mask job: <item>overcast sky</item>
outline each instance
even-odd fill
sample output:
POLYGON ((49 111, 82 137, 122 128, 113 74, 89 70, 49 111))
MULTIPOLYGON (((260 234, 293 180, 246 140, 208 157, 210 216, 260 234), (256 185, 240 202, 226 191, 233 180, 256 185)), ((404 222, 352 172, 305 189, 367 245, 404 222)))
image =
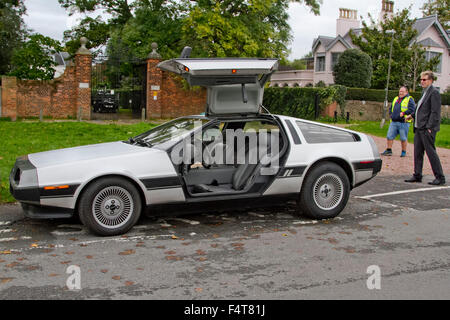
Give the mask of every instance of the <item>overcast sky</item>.
MULTIPOLYGON (((311 50, 313 39, 319 35, 330 36, 336 36, 336 20, 339 15, 339 8, 343 8, 354 9, 358 11, 358 17, 361 16, 368 21, 367 12, 378 18, 381 8, 381 4, 382 0, 323 0, 320 16, 316 16, 311 13, 308 8, 300 4, 294 3, 290 5, 289 13, 290 17, 289 22, 292 29, 293 41, 291 44, 291 53, 289 57, 291 60, 300 58, 311 50)), ((27 14, 25 21, 29 28, 37 32, 61 41, 63 37, 63 32, 75 25, 78 17, 69 17, 63 8, 61 8, 57 0, 25 0, 25 4, 27 8, 27 14)), ((422 17, 420 9, 426 0, 395 0, 395 5, 394 10, 397 11, 412 6, 412 12, 411 17, 422 17)))

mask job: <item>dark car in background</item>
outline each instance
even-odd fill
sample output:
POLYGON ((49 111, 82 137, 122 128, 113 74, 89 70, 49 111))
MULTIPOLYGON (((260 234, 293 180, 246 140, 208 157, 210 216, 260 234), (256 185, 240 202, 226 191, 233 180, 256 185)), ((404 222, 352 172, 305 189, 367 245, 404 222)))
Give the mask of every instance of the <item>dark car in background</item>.
POLYGON ((92 99, 93 112, 98 113, 117 113, 118 109, 118 100, 115 95, 113 90, 102 89, 97 91, 93 92, 92 99))

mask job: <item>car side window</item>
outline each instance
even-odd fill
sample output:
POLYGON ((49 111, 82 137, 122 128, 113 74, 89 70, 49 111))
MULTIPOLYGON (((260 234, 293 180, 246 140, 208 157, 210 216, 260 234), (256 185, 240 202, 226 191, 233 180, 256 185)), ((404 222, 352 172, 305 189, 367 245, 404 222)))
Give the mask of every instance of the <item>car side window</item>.
POLYGON ((324 143, 352 142, 356 141, 353 134, 345 131, 320 125, 296 121, 297 126, 299 127, 307 143, 311 144, 324 143))

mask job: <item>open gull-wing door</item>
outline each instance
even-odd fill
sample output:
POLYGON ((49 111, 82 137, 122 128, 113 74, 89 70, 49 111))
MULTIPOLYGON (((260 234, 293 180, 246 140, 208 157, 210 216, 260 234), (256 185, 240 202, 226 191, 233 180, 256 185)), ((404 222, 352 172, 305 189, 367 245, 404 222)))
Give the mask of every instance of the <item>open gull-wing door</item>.
POLYGON ((191 58, 179 58, 161 62, 157 65, 160 69, 178 74, 184 77, 191 86, 202 86, 207 88, 207 108, 206 113, 210 115, 229 114, 258 114, 263 100, 264 85, 270 78, 271 74, 277 70, 278 66, 278 59, 244 58, 217 58, 207 59, 199 58, 195 59, 191 58))

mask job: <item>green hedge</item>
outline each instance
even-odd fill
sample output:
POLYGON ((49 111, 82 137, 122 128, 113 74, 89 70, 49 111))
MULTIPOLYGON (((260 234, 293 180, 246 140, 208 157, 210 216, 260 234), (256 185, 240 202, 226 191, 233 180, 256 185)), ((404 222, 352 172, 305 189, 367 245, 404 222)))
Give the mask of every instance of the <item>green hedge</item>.
POLYGON ((310 88, 306 87, 286 88, 269 88, 265 89, 263 105, 272 113, 291 116, 306 119, 314 119, 315 115, 315 100, 317 95, 319 106, 319 111, 335 101, 337 101, 342 107, 345 103, 345 98, 346 88, 343 86, 336 85, 323 88, 310 88))
MULTIPOLYGON (((383 90, 370 89, 356 88, 347 88, 346 100, 358 100, 371 101, 384 102, 385 96, 385 91, 383 90)), ((441 94, 442 105, 450 105, 450 93, 441 94)), ((389 90, 388 97, 388 101, 392 101, 398 94, 398 90, 389 90)), ((419 101, 422 93, 420 92, 409 92, 416 102, 419 101)))

